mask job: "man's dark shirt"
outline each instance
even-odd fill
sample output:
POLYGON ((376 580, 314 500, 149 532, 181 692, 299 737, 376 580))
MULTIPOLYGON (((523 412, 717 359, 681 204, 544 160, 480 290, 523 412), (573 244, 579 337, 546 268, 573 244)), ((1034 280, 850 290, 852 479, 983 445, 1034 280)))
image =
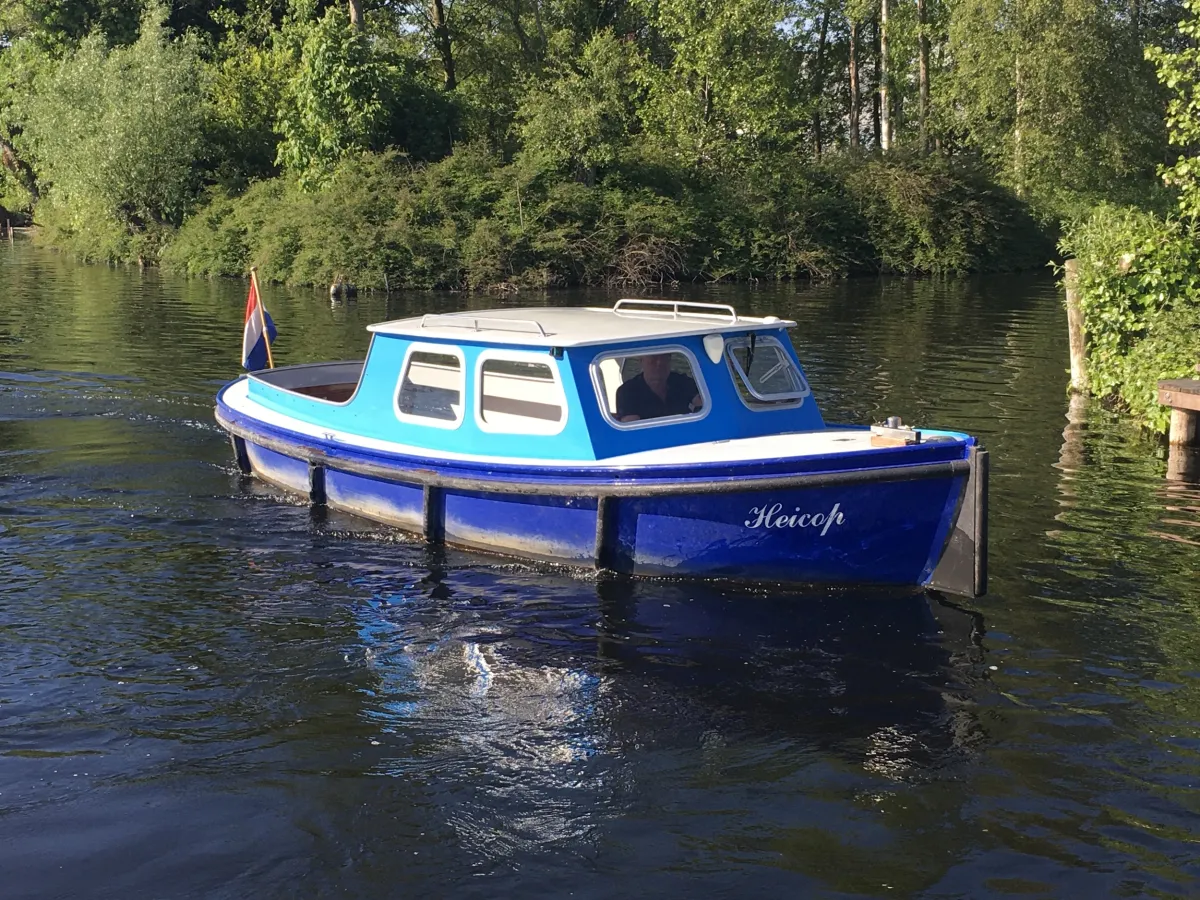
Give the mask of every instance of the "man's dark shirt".
POLYGON ((689 406, 698 393, 696 383, 688 376, 675 372, 670 372, 667 379, 666 400, 661 399, 647 384, 642 373, 621 385, 616 392, 616 417, 620 419, 629 415, 634 415, 641 419, 647 419, 673 415, 682 415, 691 412, 689 406))

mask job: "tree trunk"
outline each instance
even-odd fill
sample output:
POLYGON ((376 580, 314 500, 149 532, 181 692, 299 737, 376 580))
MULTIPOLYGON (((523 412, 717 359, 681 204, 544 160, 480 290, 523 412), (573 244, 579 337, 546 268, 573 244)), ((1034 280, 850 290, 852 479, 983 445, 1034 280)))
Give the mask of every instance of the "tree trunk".
POLYGON ((859 89, 859 76, 857 54, 858 23, 852 20, 850 24, 849 37, 849 87, 850 99, 849 144, 852 149, 857 150, 860 145, 860 135, 861 99, 859 89))
POLYGON ((889 89, 890 76, 888 63, 889 13, 890 0, 881 0, 879 24, 879 76, 880 134, 880 149, 886 153, 892 149, 893 141, 889 89))
POLYGON ((13 147, 7 140, 0 138, 0 163, 5 169, 9 170, 29 193, 32 201, 36 203, 39 199, 39 193, 36 176, 29 164, 20 158, 13 147))
POLYGON ((927 30, 928 24, 926 0, 917 0, 917 6, 919 37, 918 71, 919 93, 919 153, 926 154, 929 148, 928 131, 929 96, 929 40, 927 30))
POLYGON ((441 59, 444 72, 444 86, 446 91, 453 91, 457 84, 452 46, 448 28, 443 0, 431 0, 430 13, 433 29, 433 36, 436 49, 441 59))
POLYGON ((1019 52, 1015 55, 1014 70, 1015 94, 1015 117, 1013 133, 1014 148, 1013 153, 1013 167, 1016 195, 1021 198, 1024 194, 1024 185, 1022 151, 1022 117, 1024 109, 1024 87, 1022 82, 1021 57, 1019 52))
POLYGON ((826 0, 822 15, 819 34, 819 40, 813 76, 813 94, 816 104, 813 117, 815 152, 816 158, 820 159, 822 154, 823 146, 821 103, 824 86, 824 61, 827 39, 828 22, 830 13, 830 1, 826 0))
POLYGON ((349 6, 349 16, 351 25, 357 30, 361 31, 363 27, 363 19, 362 4, 361 0, 348 0, 349 6))
POLYGON ((882 146, 882 131, 879 86, 881 75, 879 53, 879 26, 877 18, 873 23, 873 32, 874 66, 873 71, 874 81, 872 93, 872 118, 874 145, 877 149, 882 146))

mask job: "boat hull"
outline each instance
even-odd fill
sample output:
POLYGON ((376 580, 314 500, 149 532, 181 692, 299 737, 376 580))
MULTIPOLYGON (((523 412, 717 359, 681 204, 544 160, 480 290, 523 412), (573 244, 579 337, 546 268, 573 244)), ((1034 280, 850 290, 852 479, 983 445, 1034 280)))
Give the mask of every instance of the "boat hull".
POLYGON ((541 561, 640 575, 690 576, 806 583, 934 587, 975 596, 985 591, 986 454, 973 445, 961 445, 961 457, 914 465, 878 465, 822 471, 789 471, 777 465, 742 475, 726 472, 716 477, 652 478, 626 472, 530 473, 524 478, 509 472, 471 470, 449 462, 383 457, 272 428, 218 406, 218 422, 231 433, 241 470, 323 505, 404 529, 436 542, 541 561))

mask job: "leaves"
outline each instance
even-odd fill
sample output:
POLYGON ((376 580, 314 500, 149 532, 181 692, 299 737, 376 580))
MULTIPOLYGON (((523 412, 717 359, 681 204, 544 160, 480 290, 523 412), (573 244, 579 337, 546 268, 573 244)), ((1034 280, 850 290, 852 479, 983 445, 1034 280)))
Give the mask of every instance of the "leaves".
POLYGON ((198 115, 195 101, 200 85, 200 62, 196 46, 191 39, 169 40, 164 24, 166 8, 150 4, 143 17, 139 37, 134 44, 109 51, 99 33, 87 37, 76 51, 43 73, 26 108, 25 137, 53 205, 58 209, 57 224, 71 232, 95 227, 97 223, 115 223, 127 235, 181 223, 195 195, 193 164, 199 150, 204 123, 198 115))

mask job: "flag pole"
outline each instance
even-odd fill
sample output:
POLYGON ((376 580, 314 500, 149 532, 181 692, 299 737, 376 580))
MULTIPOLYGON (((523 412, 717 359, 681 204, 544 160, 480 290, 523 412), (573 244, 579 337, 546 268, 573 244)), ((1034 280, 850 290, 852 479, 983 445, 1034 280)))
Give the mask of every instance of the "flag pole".
POLYGON ((256 274, 257 267, 253 265, 250 269, 251 280, 254 288, 257 301, 257 308, 267 353, 269 368, 274 368, 273 359, 271 348, 271 341, 264 314, 265 306, 258 284, 256 274))

